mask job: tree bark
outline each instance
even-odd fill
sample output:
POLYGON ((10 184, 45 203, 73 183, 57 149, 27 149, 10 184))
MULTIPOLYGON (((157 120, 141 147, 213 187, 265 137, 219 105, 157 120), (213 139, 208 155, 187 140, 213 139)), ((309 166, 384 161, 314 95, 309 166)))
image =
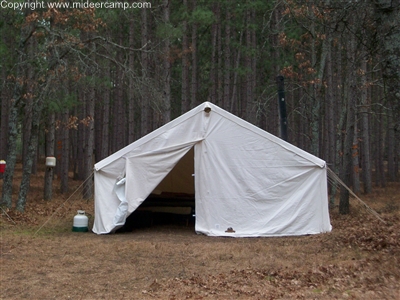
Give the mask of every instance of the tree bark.
MULTIPOLYGON (((197 104, 198 83, 197 80, 197 30, 198 26, 196 22, 195 21, 192 25, 191 44, 191 51, 192 55, 191 60, 192 64, 191 77, 191 96, 190 105, 193 109, 197 104)), ((193 12, 196 8, 197 1, 193 0, 192 3, 193 7, 192 8, 193 12)))
MULTIPOLYGON (((84 165, 83 164, 84 170, 83 169, 85 183, 83 187, 83 199, 91 199, 93 196, 93 185, 92 178, 93 174, 94 154, 94 146, 95 134, 94 127, 95 99, 95 87, 94 83, 91 83, 88 88, 86 95, 86 120, 84 130, 85 130, 84 165)), ((91 70, 90 74, 93 75, 95 71, 91 70)), ((95 52, 95 47, 93 44, 93 52, 95 52)), ((120 117, 117 118, 120 119, 120 117)))
POLYGON ((393 109, 390 105, 389 108, 387 116, 387 165, 388 181, 393 183, 396 179, 395 166, 395 128, 393 117, 394 111, 393 109))
POLYGON ((148 48, 149 39, 147 13, 147 9, 141 9, 141 44, 142 48, 141 57, 142 75, 141 94, 141 137, 148 133, 149 129, 148 123, 149 119, 149 99, 148 74, 149 60, 147 51, 149 47, 148 48))
MULTIPOLYGON (((37 147, 39 132, 40 120, 43 107, 43 101, 40 96, 33 107, 32 118, 32 124, 30 137, 28 145, 28 150, 24 161, 22 178, 17 202, 16 207, 17 211, 23 212, 26 204, 28 191, 29 191, 31 174, 32 172, 32 166, 35 158, 37 147)), ((47 82, 48 86, 51 82, 47 82)))
POLYGON ((361 158, 362 173, 363 191, 367 194, 371 193, 372 189, 371 157, 370 150, 370 133, 369 122, 370 104, 368 100, 367 74, 367 63, 365 59, 361 61, 361 68, 362 72, 361 79, 361 83, 362 87, 361 92, 361 104, 360 108, 361 128, 361 144, 362 160, 361 158))
POLYGON ((355 119, 354 133, 352 149, 352 179, 353 191, 356 195, 360 193, 360 180, 359 159, 359 152, 358 133, 358 129, 357 122, 355 119))
POLYGON ((181 81, 182 79, 181 96, 181 113, 183 114, 189 110, 189 61, 188 57, 189 53, 188 40, 188 23, 186 15, 187 15, 188 7, 187 0, 183 0, 185 14, 183 22, 182 51, 182 74, 181 81))
POLYGON ((226 16, 225 33, 224 56, 224 88, 222 108, 227 109, 229 108, 229 104, 231 84, 231 48, 230 44, 231 32, 231 14, 229 6, 227 7, 226 16))
POLYGON ((67 125, 69 120, 69 111, 70 110, 66 109, 62 113, 62 122, 61 145, 61 161, 59 162, 60 166, 60 172, 61 176, 60 185, 60 192, 65 195, 68 191, 69 168, 69 159, 70 155, 69 148, 69 129, 67 125))
MULTIPOLYGON (((47 122, 46 134, 45 139, 46 137, 46 151, 45 156, 48 157, 54 157, 55 155, 55 114, 54 112, 49 115, 47 122)), ((51 200, 52 198, 52 193, 53 179, 54 171, 53 167, 47 167, 46 165, 44 184, 44 200, 51 200)))
POLYGON ((107 83, 101 96, 102 101, 101 112, 101 143, 100 156, 95 159, 101 160, 109 155, 110 143, 110 109, 111 87, 109 82, 111 79, 110 62, 107 60, 105 63, 105 68, 104 72, 107 83))
POLYGON ((214 2, 213 7, 213 12, 216 20, 215 21, 211 26, 211 48, 210 77, 210 81, 211 87, 209 92, 208 101, 210 101, 216 104, 217 98, 217 38, 219 15, 219 4, 214 2))
MULTIPOLYGON (((171 75, 170 46, 171 42, 169 37, 166 37, 164 43, 164 57, 163 61, 164 71, 164 76, 163 99, 163 120, 164 124, 169 122, 171 119, 171 75)), ((170 21, 170 4, 171 6, 170 0, 163 0, 164 16, 164 21, 167 25, 170 21)))
MULTIPOLYGON (((347 80, 348 84, 347 89, 347 97, 346 122, 345 136, 343 146, 343 159, 341 175, 343 182, 348 186, 350 186, 353 171, 352 148, 354 139, 355 125, 355 107, 357 83, 356 82, 356 78, 355 49, 355 37, 350 33, 347 48, 347 57, 348 67, 347 80)), ((342 186, 341 188, 340 195, 339 210, 340 214, 347 214, 350 212, 349 199, 349 191, 342 186)))
MULTIPOLYGON (((134 79, 135 59, 134 52, 130 49, 129 56, 129 65, 128 88, 128 133, 127 140, 128 144, 134 142, 135 138, 135 92, 134 79)), ((134 50, 135 35, 136 35, 134 23, 134 18, 131 17, 129 27, 129 47, 134 50)))
MULTIPOLYGON (((0 160, 5 160, 8 151, 7 150, 8 131, 7 129, 9 120, 10 96, 7 89, 6 90, 5 84, 7 81, 7 77, 6 70, 3 66, 1 69, 1 80, 3 83, 0 88, 1 109, 0 126, 0 160)), ((1 179, 3 174, 0 174, 0 179, 1 179)))

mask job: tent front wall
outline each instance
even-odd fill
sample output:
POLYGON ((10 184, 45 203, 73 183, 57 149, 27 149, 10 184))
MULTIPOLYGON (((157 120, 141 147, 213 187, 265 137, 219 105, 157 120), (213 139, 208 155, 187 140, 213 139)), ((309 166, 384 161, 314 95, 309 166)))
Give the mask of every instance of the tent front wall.
POLYGON ((93 231, 98 234, 110 232, 116 228, 115 217, 116 213, 126 201, 127 208, 125 217, 135 210, 160 183, 190 149, 194 148, 194 162, 196 219, 195 232, 212 236, 252 237, 314 234, 331 230, 328 209, 326 169, 323 161, 267 133, 211 104, 205 104, 212 108, 211 113, 204 113, 204 105, 197 108, 123 149, 107 161, 100 163, 95 173, 95 201, 96 213, 93 231), (126 180, 123 198, 116 195, 116 182, 125 176, 126 180))

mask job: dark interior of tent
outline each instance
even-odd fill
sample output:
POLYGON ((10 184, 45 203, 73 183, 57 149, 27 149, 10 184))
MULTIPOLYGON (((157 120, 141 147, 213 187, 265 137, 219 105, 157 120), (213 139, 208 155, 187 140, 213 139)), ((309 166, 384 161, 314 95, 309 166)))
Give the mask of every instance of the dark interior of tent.
POLYGON ((149 228, 148 227, 169 225, 180 226, 193 227, 195 219, 195 202, 194 179, 194 148, 186 153, 169 173, 138 208, 128 217, 123 227, 117 230, 117 232, 131 232, 136 229, 149 228))

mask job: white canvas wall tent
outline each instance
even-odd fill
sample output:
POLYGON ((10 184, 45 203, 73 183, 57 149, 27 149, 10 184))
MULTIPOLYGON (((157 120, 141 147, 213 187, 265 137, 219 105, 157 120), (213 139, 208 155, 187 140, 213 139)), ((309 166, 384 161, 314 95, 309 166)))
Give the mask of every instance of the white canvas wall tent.
POLYGON ((269 236, 283 236, 315 234, 331 231, 328 207, 327 182, 327 167, 324 161, 268 133, 209 102, 205 102, 179 117, 99 162, 95 166, 95 218, 93 230, 97 235, 113 232, 124 224, 127 217, 141 206, 151 194, 166 195, 193 195, 195 199, 195 232, 210 236, 250 237, 269 236))

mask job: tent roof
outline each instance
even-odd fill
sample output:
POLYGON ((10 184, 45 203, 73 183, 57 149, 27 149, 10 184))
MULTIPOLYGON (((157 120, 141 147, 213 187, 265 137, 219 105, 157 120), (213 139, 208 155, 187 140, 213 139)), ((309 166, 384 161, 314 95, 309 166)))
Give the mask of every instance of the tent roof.
MULTIPOLYGON (((144 144, 161 135, 173 128, 187 121, 194 116, 198 114, 205 113, 205 110, 211 109, 210 113, 214 114, 215 113, 235 123, 245 129, 249 130, 263 138, 267 139, 271 142, 301 157, 322 168, 325 166, 325 161, 273 135, 246 121, 209 102, 205 102, 191 110, 166 124, 125 147, 106 158, 95 164, 94 169, 98 171, 118 159, 127 155, 132 151, 139 148, 144 144)), ((203 136, 198 138, 199 141, 205 138, 206 131, 203 136)))

